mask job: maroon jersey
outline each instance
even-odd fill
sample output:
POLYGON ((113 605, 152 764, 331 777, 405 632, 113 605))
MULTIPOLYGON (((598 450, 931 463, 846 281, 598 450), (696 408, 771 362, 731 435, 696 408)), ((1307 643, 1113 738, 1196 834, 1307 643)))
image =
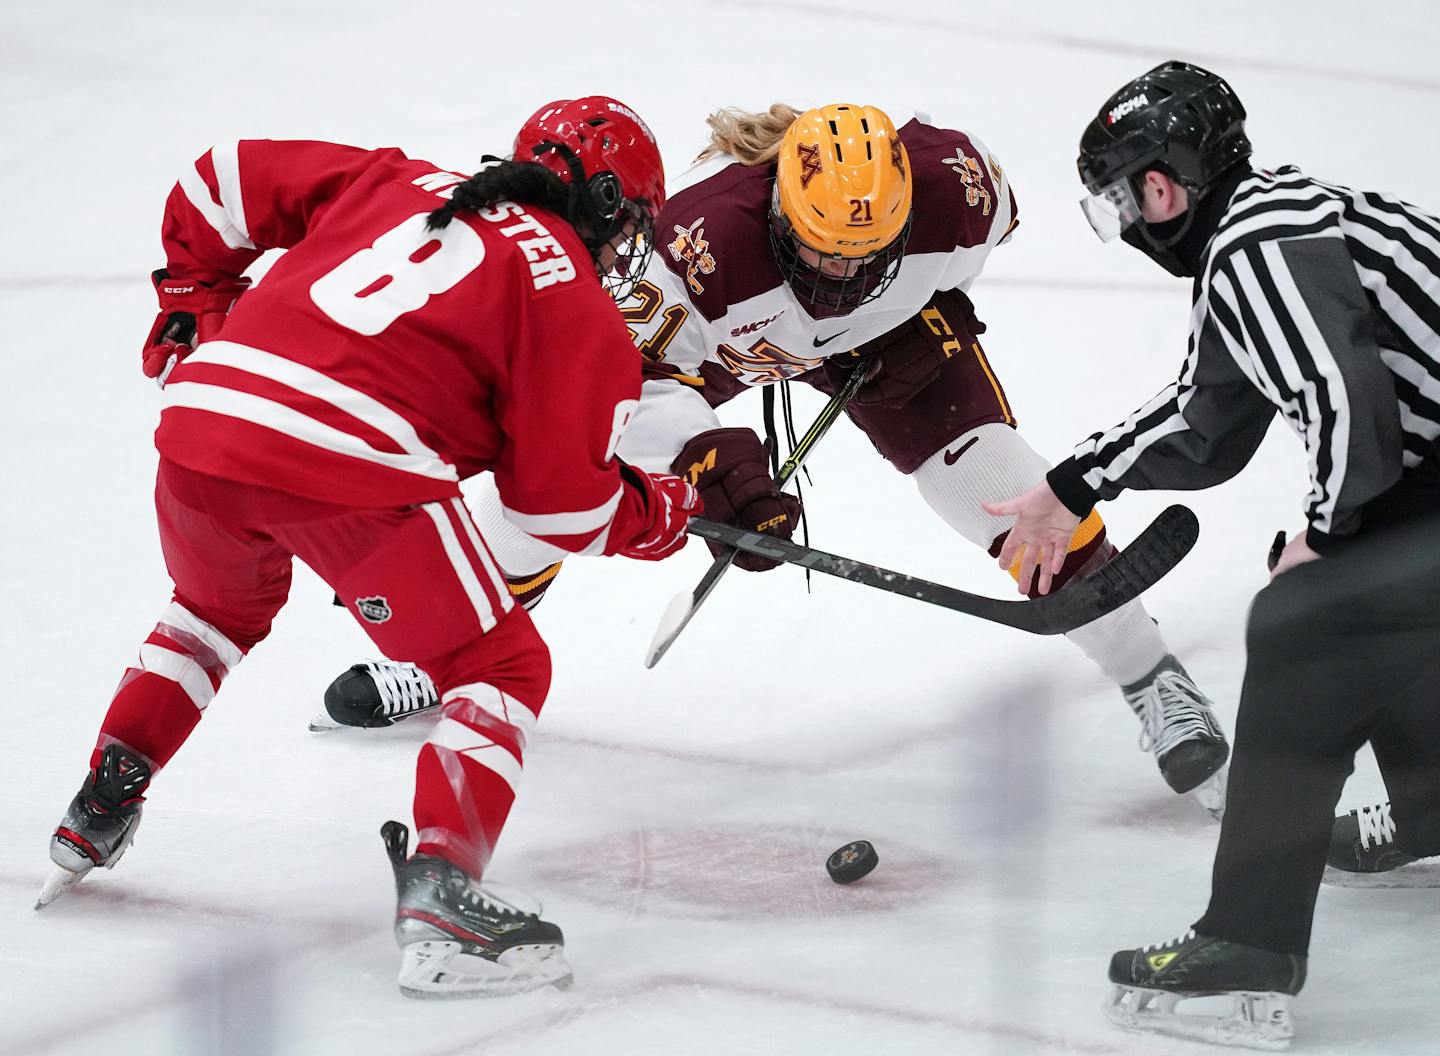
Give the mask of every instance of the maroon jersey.
POLYGON ((745 166, 726 154, 704 161, 679 178, 656 222, 656 249, 634 298, 623 306, 650 376, 633 428, 627 432, 622 449, 626 459, 648 470, 669 467, 688 438, 720 425, 704 395, 719 403, 738 386, 753 387, 803 375, 820 367, 826 358, 858 347, 909 323, 940 291, 971 288, 993 249, 1007 239, 1018 223, 1015 199, 996 157, 971 133, 936 127, 916 117, 898 129, 910 159, 914 186, 912 230, 894 282, 878 297, 846 315, 818 318, 794 296, 774 260, 768 218, 774 175, 773 165, 745 166))
POLYGON ((426 231, 426 217, 463 177, 392 149, 368 150, 326 143, 251 140, 212 149, 181 180, 168 199, 162 237, 171 274, 206 281, 238 276, 268 248, 287 249, 262 281, 235 306, 218 340, 206 342, 171 373, 156 443, 164 457, 201 473, 361 508, 398 506, 457 496, 459 480, 492 469, 509 519, 529 533, 574 552, 610 552, 644 508, 637 491, 623 487, 612 455, 640 390, 635 352, 620 315, 598 281, 588 252, 565 220, 542 209, 502 201, 478 214, 462 212, 443 230, 426 231))

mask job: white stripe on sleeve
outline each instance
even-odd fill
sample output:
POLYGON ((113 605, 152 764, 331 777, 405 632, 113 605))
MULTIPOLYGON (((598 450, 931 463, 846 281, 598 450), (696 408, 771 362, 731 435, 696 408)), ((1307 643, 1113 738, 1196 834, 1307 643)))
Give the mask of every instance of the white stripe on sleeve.
POLYGON ((256 249, 242 229, 236 227, 226 209, 214 201, 209 187, 196 169, 190 168, 181 174, 178 184, 188 200, 217 233, 230 249, 256 249))
POLYGON ((212 147, 211 156, 217 181, 221 206, 237 234, 244 239, 247 247, 253 247, 245 215, 238 159, 238 140, 212 147))
POLYGON ((621 500, 624 484, 619 484, 614 493, 605 503, 588 510, 535 515, 518 512, 501 503, 506 519, 529 534, 536 536, 557 536, 580 535, 606 527, 610 524, 621 500))
POLYGON ((165 406, 196 409, 248 421, 325 450, 400 471, 439 480, 458 481, 458 475, 454 467, 435 457, 379 451, 356 436, 342 431, 308 416, 288 406, 257 395, 212 385, 193 382, 168 384, 164 392, 165 406))

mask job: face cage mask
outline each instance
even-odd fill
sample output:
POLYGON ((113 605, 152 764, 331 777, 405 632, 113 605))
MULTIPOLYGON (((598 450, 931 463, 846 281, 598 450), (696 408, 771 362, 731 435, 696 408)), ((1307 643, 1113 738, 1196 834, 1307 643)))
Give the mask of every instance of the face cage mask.
POLYGON ((600 255, 608 240, 593 242, 587 241, 602 285, 617 302, 622 302, 633 294, 646 270, 654 248, 654 229, 653 216, 649 210, 627 201, 623 204, 621 221, 615 225, 615 235, 627 232, 624 238, 617 246, 611 243, 616 258, 608 271, 601 270, 600 255))
POLYGON ((803 261, 799 256, 800 243, 789 224, 778 211, 772 210, 770 217, 771 244, 781 275, 796 297, 813 317, 826 318, 846 315, 882 295, 896 278, 911 228, 910 218, 900 233, 887 247, 864 258, 850 258, 813 250, 824 263, 826 259, 858 264, 853 274, 842 276, 827 275, 803 261))
POLYGON ((1140 206, 1128 177, 1122 177, 1104 186, 1099 192, 1087 196, 1080 201, 1080 206, 1092 228, 1103 242, 1111 242, 1142 218, 1140 206))

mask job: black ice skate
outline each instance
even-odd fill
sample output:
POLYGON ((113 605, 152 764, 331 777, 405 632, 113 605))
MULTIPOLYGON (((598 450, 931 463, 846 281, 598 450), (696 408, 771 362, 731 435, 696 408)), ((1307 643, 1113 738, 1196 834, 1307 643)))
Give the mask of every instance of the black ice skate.
POLYGON ((1290 1004, 1305 982, 1306 957, 1269 951, 1192 932, 1162 945, 1119 951, 1113 955, 1108 974, 1113 985, 1101 1009, 1108 1020, 1126 1029, 1150 1031, 1222 1044, 1272 1050, 1287 1048, 1295 1033, 1290 1004), (1183 1000, 1203 997, 1229 999, 1229 1013, 1176 1011, 1183 1000))
POLYGON ((1229 747, 1209 699, 1201 692, 1174 655, 1166 655, 1150 673, 1135 683, 1122 687, 1123 696, 1142 724, 1140 747, 1152 751, 1165 781, 1176 793, 1191 793, 1217 819, 1223 814, 1229 747))
POLYGON ((341 726, 372 728, 386 727, 421 714, 434 711, 440 703, 435 685, 428 675, 413 664, 377 659, 356 664, 336 678, 325 691, 324 700, 327 714, 318 716, 310 722, 310 729, 316 732, 335 729, 341 726))
POLYGON ((1362 807, 1334 819, 1324 878, 1325 883, 1336 886, 1381 888, 1440 887, 1440 860, 1425 860, 1409 854, 1395 845, 1396 827, 1390 813, 1390 803, 1386 802, 1373 807, 1362 807))
POLYGON ((143 797, 152 776, 150 766, 138 756, 115 743, 103 749, 99 766, 91 771, 51 839, 50 856, 54 866, 42 889, 35 908, 42 909, 98 866, 113 868, 132 841, 141 818, 143 797))
POLYGON ((403 952, 398 986, 404 995, 420 998, 496 996, 522 993, 548 986, 567 987, 571 980, 571 970, 563 954, 562 929, 495 897, 474 884, 463 870, 442 858, 423 856, 406 859, 409 831, 401 822, 389 821, 381 829, 397 884, 396 940, 403 952))

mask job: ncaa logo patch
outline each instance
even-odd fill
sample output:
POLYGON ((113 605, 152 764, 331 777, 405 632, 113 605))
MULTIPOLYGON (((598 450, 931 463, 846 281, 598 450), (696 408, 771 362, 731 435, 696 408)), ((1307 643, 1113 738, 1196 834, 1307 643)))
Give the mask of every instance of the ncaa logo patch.
POLYGON ((389 620, 393 614, 386 598, 382 596, 356 598, 356 607, 362 618, 371 623, 383 623, 389 620))

